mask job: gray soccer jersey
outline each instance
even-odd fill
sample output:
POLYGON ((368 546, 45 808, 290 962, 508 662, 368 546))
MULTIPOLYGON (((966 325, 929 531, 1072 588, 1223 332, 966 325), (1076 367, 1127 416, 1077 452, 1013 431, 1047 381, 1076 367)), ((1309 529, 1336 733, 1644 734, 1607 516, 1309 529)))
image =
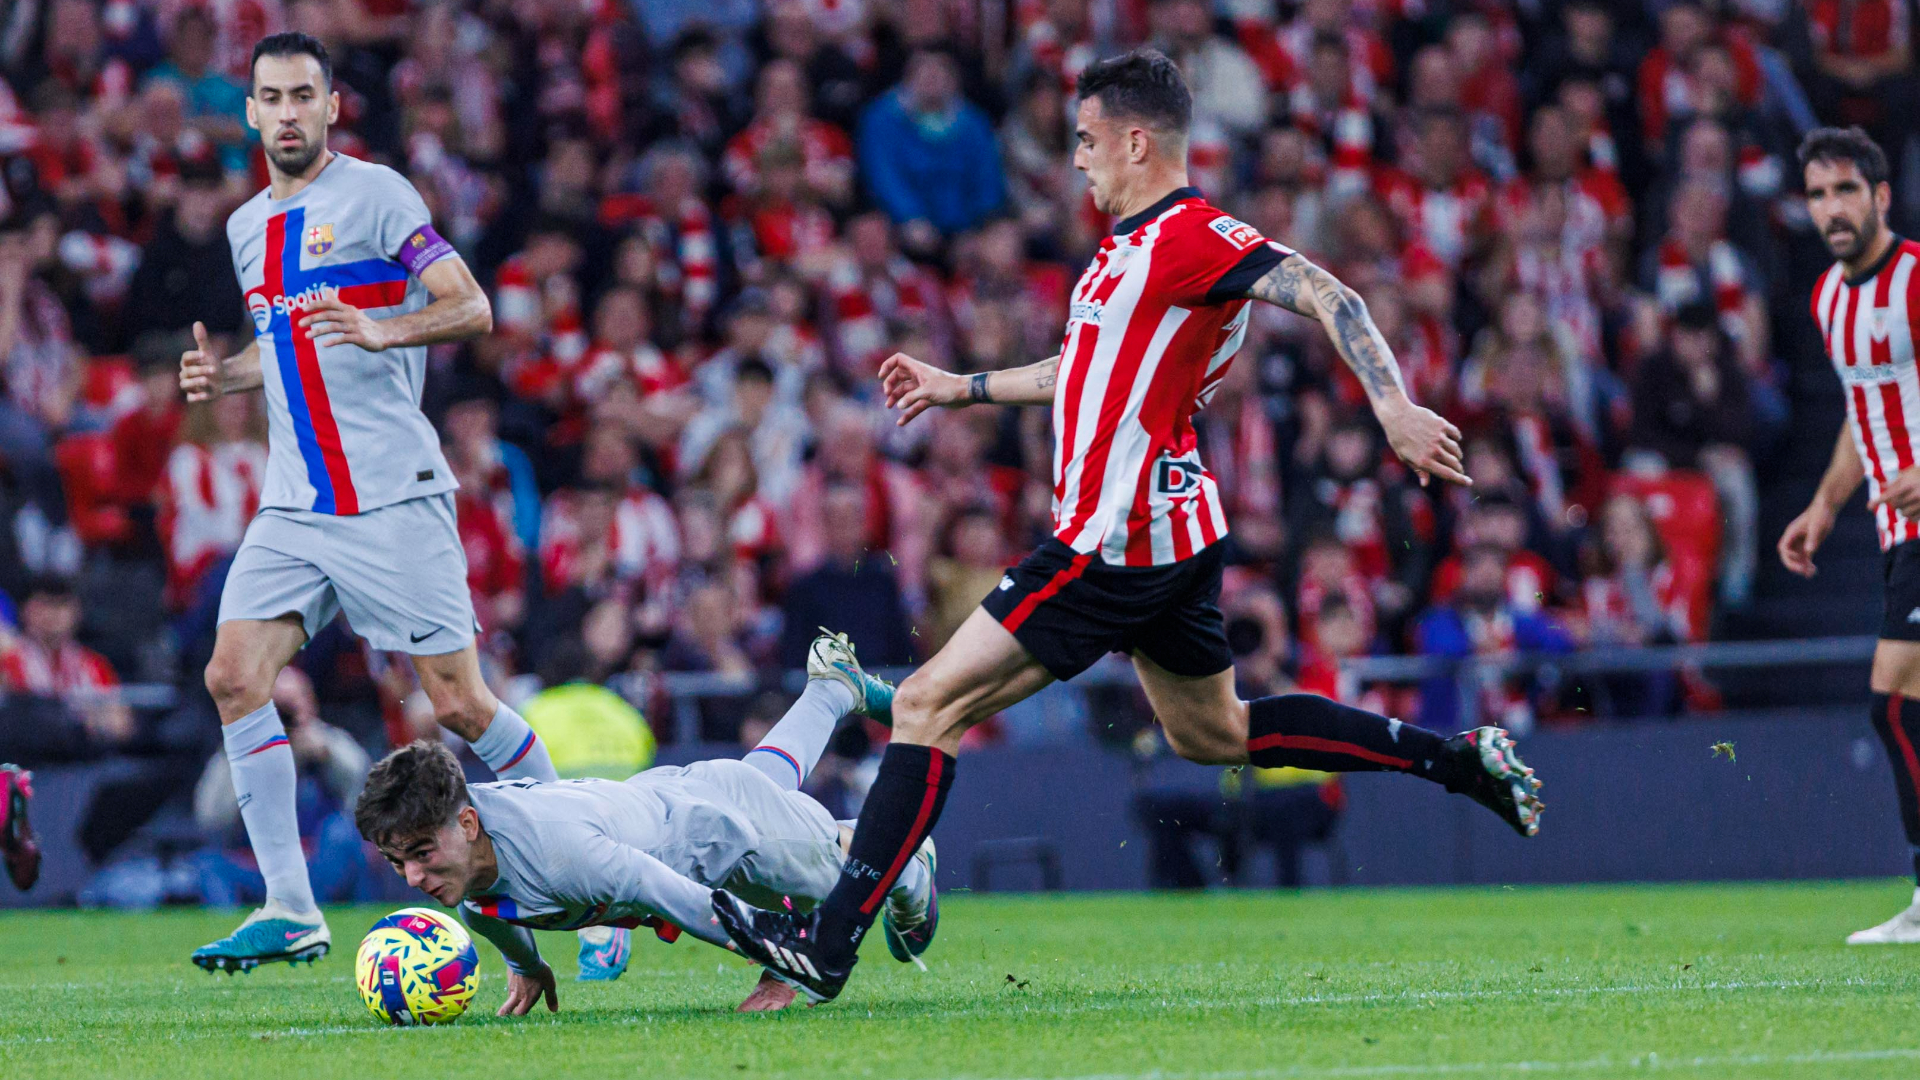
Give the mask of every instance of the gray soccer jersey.
POLYGON ((723 886, 757 902, 778 906, 783 898, 806 907, 828 895, 840 871, 839 826, 819 803, 803 793, 785 790, 749 764, 730 759, 651 769, 624 781, 589 779, 544 783, 522 780, 469 786, 470 797, 497 855, 498 880, 460 905, 469 925, 499 946, 511 969, 525 973, 539 964, 527 929, 570 930, 590 925, 658 925, 661 920, 711 943, 724 945, 728 938, 711 920, 710 890, 723 886))
POLYGON ((410 182, 391 169, 337 153, 310 184, 284 200, 264 190, 233 213, 227 224, 234 265, 255 328, 269 417, 270 453, 261 506, 348 515, 457 487, 434 429, 419 408, 426 368, 425 346, 371 353, 352 345, 318 345, 297 322, 313 301, 326 292, 381 318, 418 311, 432 301, 417 274, 454 250, 434 232, 427 209, 410 182))

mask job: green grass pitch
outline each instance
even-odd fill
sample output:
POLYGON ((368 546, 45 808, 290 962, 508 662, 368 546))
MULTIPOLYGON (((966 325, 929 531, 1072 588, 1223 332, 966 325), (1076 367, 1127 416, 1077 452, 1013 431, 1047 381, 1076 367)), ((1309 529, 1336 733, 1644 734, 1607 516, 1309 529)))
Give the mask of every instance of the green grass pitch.
MULTIPOLYGON (((86 1077, 198 1078, 649 1077, 1101 1078, 1105 1080, 1484 1076, 1910 1078, 1920 1074, 1920 947, 1847 948, 1844 933, 1883 920, 1909 899, 1905 885, 1884 881, 1793 885, 1369 890, 1181 896, 949 896, 928 973, 897 964, 874 941, 846 994, 832 1006, 752 1017, 729 1013, 756 977, 748 965, 688 938, 671 947, 637 934, 632 968, 617 984, 561 984, 561 1012, 503 1021, 490 1015, 504 994, 504 966, 483 942, 480 998, 457 1024, 433 1029, 387 1029, 372 1023, 351 983, 351 958, 360 934, 384 909, 332 909, 336 953, 313 968, 279 966, 247 976, 208 976, 186 963, 189 950, 231 928, 229 912, 0 914, 0 1073, 9 1079, 86 1077)), ((570 979, 574 948, 571 935, 542 935, 543 950, 570 979)))

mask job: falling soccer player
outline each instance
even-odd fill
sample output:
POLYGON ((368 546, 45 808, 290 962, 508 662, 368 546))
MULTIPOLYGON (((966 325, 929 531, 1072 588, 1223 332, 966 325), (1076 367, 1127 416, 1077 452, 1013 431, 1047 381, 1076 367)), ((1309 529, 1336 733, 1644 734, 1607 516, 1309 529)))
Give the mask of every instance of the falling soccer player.
MULTIPOLYGON (((886 722, 894 688, 862 670, 846 637, 824 632, 810 646, 807 688, 795 704, 745 758, 653 768, 624 781, 585 779, 547 783, 519 780, 468 786, 453 755, 438 743, 414 742, 376 764, 355 807, 356 824, 407 880, 445 906, 459 906, 469 925, 499 948, 512 974, 500 1015, 522 1015, 544 997, 549 1009, 558 1010, 554 973, 540 958, 530 929, 573 930, 594 925, 650 926, 669 941, 682 932, 731 949, 709 906, 713 888, 723 886, 771 904, 808 910, 834 887, 844 858, 843 826, 799 787, 827 747, 839 719, 852 711, 886 722)), ((911 963, 932 943, 938 920, 933 847, 927 842, 890 888, 884 924, 895 958, 911 963)), ((767 1012, 792 1003, 792 989, 766 978, 741 1009, 767 1012)))
POLYGON ((1846 418, 1828 467, 1808 507, 1784 530, 1777 549, 1785 568, 1810 579, 1815 574, 1814 555, 1833 528, 1836 515, 1865 479, 1883 558, 1885 605, 1870 674, 1871 719, 1892 764, 1901 817, 1912 852, 1917 884, 1910 907, 1883 924, 1850 934, 1849 944, 1920 943, 1920 719, 1912 699, 1920 696, 1920 466, 1920 377, 1916 376, 1915 342, 1920 339, 1920 243, 1895 235, 1886 221, 1892 195, 1886 154, 1860 128, 1819 128, 1806 135, 1798 151, 1809 215, 1836 261, 1815 283, 1810 309, 1846 396, 1846 418))
POLYGON ((269 457, 262 499, 224 583, 216 642, 204 679, 217 707, 240 809, 266 887, 267 899, 232 935, 195 950, 191 960, 207 970, 246 971, 264 962, 316 960, 330 948, 330 933, 314 901, 297 829, 295 759, 270 694, 278 673, 315 634, 343 610, 355 632, 377 649, 407 653, 441 724, 465 737, 499 776, 552 780, 555 774, 545 749, 522 718, 495 698, 482 679, 453 494, 456 484, 432 425, 419 408, 429 344, 475 338, 491 329, 490 302, 462 259, 436 232, 420 195, 398 172, 329 151, 328 130, 340 111, 325 45, 301 33, 265 37, 253 50, 247 117, 263 142, 271 184, 229 217, 232 257, 256 335, 241 351, 223 358, 211 351, 203 326, 195 325, 196 348, 183 354, 179 382, 189 402, 263 389, 269 418, 269 457))
POLYGON ((713 908, 741 951, 820 1002, 837 996, 851 973, 859 943, 895 879, 937 821, 956 768, 955 750, 967 728, 1058 680, 1072 679, 1109 651, 1126 652, 1173 749, 1194 762, 1341 771, 1399 771, 1430 780, 1485 804, 1525 836, 1539 827, 1538 785, 1503 730, 1485 727, 1448 737, 1309 694, 1240 700, 1219 606, 1227 524, 1216 482, 1200 462, 1190 416, 1212 396, 1245 336, 1249 299, 1270 303, 1318 321, 1365 389, 1392 448, 1419 476, 1465 484, 1457 429, 1407 397, 1396 362, 1358 295, 1327 272, 1211 205, 1187 181, 1187 141, 1193 99, 1178 69, 1163 53, 1145 50, 1089 65, 1079 77, 1076 167, 1086 173, 1096 207, 1120 220, 1074 288, 1061 354, 1031 366, 961 377, 897 353, 880 368, 887 399, 904 424, 929 408, 985 403, 1051 405, 1054 441, 1054 536, 1009 572, 941 650, 901 685, 894 707, 894 735, 865 803, 840 882, 814 913, 759 910, 720 890, 713 908))

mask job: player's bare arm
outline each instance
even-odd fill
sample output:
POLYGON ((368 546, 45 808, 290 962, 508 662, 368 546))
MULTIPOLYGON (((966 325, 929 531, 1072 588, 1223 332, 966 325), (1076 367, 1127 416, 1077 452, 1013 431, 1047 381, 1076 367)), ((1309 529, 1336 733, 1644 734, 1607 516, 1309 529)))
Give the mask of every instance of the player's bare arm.
POLYGON ((884 361, 879 372, 889 407, 904 410, 896 425, 903 426, 931 407, 957 408, 973 404, 1050 405, 1054 399, 1060 357, 1056 355, 1033 365, 966 376, 940 370, 900 352, 884 361))
MULTIPOLYGON (((1830 533, 1839 510, 1864 481, 1865 472, 1849 432, 1843 428, 1838 437, 1830 462, 1816 491, 1807 508, 1786 527, 1777 545, 1778 554, 1784 566, 1793 573, 1810 579, 1817 573, 1813 557, 1830 533)), ((1896 478, 1895 485, 1906 480, 1908 497, 1920 503, 1920 483, 1916 483, 1912 469, 1896 478)), ((1893 493, 1894 484, 1890 484, 1882 499, 1893 493)))
POLYGON ((223 359, 212 349, 204 323, 194 322, 193 329, 196 347, 183 353, 178 383, 187 401, 192 402, 206 401, 230 393, 243 392, 259 388, 263 383, 258 346, 251 341, 238 353, 223 359))
POLYGON ((464 340, 483 335, 492 329, 491 306, 486 294, 461 258, 442 258, 420 271, 420 280, 435 299, 420 311, 385 319, 375 319, 360 309, 340 300, 336 292, 318 299, 300 321, 309 338, 324 346, 351 344, 370 352, 464 340))
POLYGON ((1437 414, 1412 402, 1407 396, 1397 363, 1360 296, 1330 273, 1295 253, 1287 257, 1250 287, 1247 296, 1320 321, 1341 358, 1360 380, 1396 454, 1414 470, 1424 486, 1432 475, 1466 486, 1473 482, 1464 472, 1459 429, 1437 414))

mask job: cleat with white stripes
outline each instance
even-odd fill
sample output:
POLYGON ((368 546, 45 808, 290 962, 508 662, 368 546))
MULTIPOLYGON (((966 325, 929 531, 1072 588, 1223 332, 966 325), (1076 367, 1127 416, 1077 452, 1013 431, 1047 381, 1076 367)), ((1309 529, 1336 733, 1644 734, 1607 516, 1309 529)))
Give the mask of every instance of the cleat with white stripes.
POLYGON ((1856 932, 1848 936, 1847 943, 1851 945, 1894 944, 1920 944, 1920 888, 1916 888, 1912 905, 1886 922, 1874 927, 1856 932))
POLYGON ((796 915, 753 908, 725 890, 714 890, 710 901, 718 921, 741 954, 760 964, 776 978, 806 995, 815 1004, 832 1000, 841 992, 858 957, 853 955, 838 963, 828 958, 817 939, 818 914, 796 915))
POLYGON ((1512 739, 1504 729, 1488 726, 1460 733, 1446 740, 1448 752, 1455 755, 1458 779, 1445 784, 1448 791, 1466 795, 1495 812, 1522 836, 1531 837, 1538 834, 1544 803, 1538 798, 1541 782, 1519 757, 1512 739))

